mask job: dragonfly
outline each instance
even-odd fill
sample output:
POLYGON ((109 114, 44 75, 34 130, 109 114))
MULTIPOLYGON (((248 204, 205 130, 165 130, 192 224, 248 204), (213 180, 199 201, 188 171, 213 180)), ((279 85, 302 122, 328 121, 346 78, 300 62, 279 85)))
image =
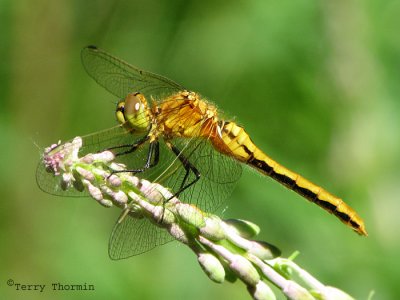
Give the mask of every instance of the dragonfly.
MULTIPOLYGON (((193 203, 207 211, 215 211, 231 193, 242 172, 242 165, 246 165, 271 178, 332 214, 360 235, 367 235, 364 223, 355 211, 341 199, 275 161, 258 148, 244 128, 233 121, 222 118, 218 109, 214 104, 200 95, 163 76, 140 69, 118 58, 95 46, 88 46, 81 51, 82 63, 88 74, 100 85, 120 99, 117 104, 115 115, 119 125, 112 128, 83 137, 84 143, 82 154, 107 150, 113 151, 120 161, 129 167, 128 171, 141 177, 163 184, 186 202, 193 203)), ((168 242, 168 236, 141 221, 128 218, 123 222, 117 222, 110 237, 109 252, 111 258, 119 259, 142 253, 158 245, 168 242)), ((49 178, 40 163, 37 173, 37 181, 41 189, 51 194, 77 196, 76 192, 59 190, 49 178)))

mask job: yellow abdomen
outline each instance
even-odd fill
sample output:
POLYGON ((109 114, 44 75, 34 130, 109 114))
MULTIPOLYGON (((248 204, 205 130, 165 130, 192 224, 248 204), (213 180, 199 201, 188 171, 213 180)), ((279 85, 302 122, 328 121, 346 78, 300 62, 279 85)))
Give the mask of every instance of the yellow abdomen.
POLYGON ((337 217, 344 223, 361 235, 367 235, 363 220, 358 216, 356 212, 341 199, 331 194, 322 188, 309 181, 298 174, 293 172, 274 161, 260 150, 252 141, 243 128, 232 122, 227 122, 220 126, 220 136, 213 139, 213 143, 216 148, 220 149, 224 147, 224 152, 238 160, 251 166, 264 174, 269 176, 290 189, 329 212, 333 214, 337 217))

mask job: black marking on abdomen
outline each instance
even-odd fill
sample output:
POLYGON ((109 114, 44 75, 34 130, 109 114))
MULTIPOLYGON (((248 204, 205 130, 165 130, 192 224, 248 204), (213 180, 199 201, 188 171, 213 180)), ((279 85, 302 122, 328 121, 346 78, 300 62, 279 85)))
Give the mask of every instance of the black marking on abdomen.
POLYGON ((256 159, 252 155, 248 162, 248 163, 260 169, 271 177, 287 187, 292 190, 303 196, 311 202, 315 203, 326 210, 333 213, 338 217, 345 222, 349 222, 351 218, 347 214, 337 211, 337 206, 327 201, 319 199, 317 194, 310 190, 306 188, 302 187, 297 184, 295 180, 283 174, 275 172, 273 168, 266 163, 265 161, 256 159))
POLYGON ((271 172, 270 177, 274 178, 274 179, 283 184, 293 190, 296 185, 296 181, 287 176, 283 174, 280 174, 274 171, 271 172))
POLYGON ((247 146, 243 145, 240 145, 240 147, 242 147, 245 152, 249 155, 249 157, 248 161, 254 157, 253 154, 254 153, 250 151, 247 146))
POLYGON ((315 202, 317 198, 317 195, 313 192, 307 188, 304 188, 296 184, 294 188, 292 189, 296 192, 306 198, 312 202, 315 202))
POLYGON ((314 202, 321 207, 331 212, 335 212, 337 207, 333 204, 329 202, 318 199, 314 199, 316 200, 314 202))
MULTIPOLYGON (((319 193, 324 190, 320 188, 317 193, 305 187, 299 186, 295 180, 283 174, 277 173, 272 166, 269 165, 263 160, 256 159, 252 152, 247 160, 248 164, 256 168, 261 171, 265 174, 276 180, 290 189, 291 189, 311 202, 315 203, 325 210, 331 213, 340 219, 344 223, 349 225, 360 234, 365 234, 360 232, 359 230, 362 226, 357 221, 353 219, 352 215, 342 211, 338 211, 338 206, 340 206, 340 203, 337 205, 328 201, 319 198, 319 193)), ((248 153, 250 152, 248 148, 242 145, 243 149, 248 153)))
POLYGON ((360 224, 359 224, 352 220, 350 220, 350 223, 353 228, 359 229, 361 227, 360 224))
POLYGON ((230 130, 228 130, 224 125, 223 130, 223 132, 232 140, 236 139, 238 135, 236 135, 230 130))
POLYGON ((351 222, 350 221, 350 216, 347 214, 336 210, 332 211, 334 215, 335 215, 344 222, 347 223, 351 222))
MULTIPOLYGON (((250 153, 250 157, 247 161, 247 163, 256 167, 264 172, 269 176, 273 172, 273 168, 265 162, 265 161, 254 158, 253 153, 250 153)), ((247 149, 247 147, 243 146, 246 153, 248 153, 251 151, 247 149)))

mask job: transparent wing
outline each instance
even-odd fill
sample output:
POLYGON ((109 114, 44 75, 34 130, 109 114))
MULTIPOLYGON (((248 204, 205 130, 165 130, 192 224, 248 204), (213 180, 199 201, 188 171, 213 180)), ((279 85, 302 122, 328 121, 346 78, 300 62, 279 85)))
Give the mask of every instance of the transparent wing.
MULTIPOLYGON (((78 154, 80 158, 89 153, 95 153, 100 152, 118 145, 130 145, 135 143, 135 141, 142 137, 140 135, 136 135, 129 133, 120 125, 108 129, 84 136, 82 135, 83 145, 78 154)), ((52 173, 47 172, 44 164, 41 159, 38 164, 36 172, 36 180, 40 189, 47 193, 59 196, 78 197, 87 196, 87 193, 79 191, 73 188, 65 190, 61 189, 61 180, 60 176, 56 176, 52 173)), ((134 153, 132 160, 136 162, 136 165, 144 166, 143 165, 147 156, 147 151, 145 146, 134 153)))
MULTIPOLYGON (((242 173, 242 167, 236 160, 215 150, 212 144, 207 139, 195 138, 189 142, 185 139, 174 139, 171 141, 177 148, 181 150, 181 155, 185 157, 200 173, 200 179, 193 185, 179 194, 180 201, 194 204, 201 209, 208 212, 213 212, 218 209, 223 202, 229 197, 242 173)), ((181 188, 182 182, 187 172, 183 167, 181 162, 175 159, 168 167, 164 166, 162 175, 154 180, 159 183, 170 188, 176 194, 181 188)), ((197 178, 191 170, 186 180, 186 185, 197 178)))
POLYGON ((121 223, 116 223, 112 231, 109 242, 109 255, 111 259, 116 260, 123 259, 144 253, 160 245, 162 245, 173 240, 173 237, 165 230, 153 224, 147 218, 139 219, 128 216, 126 216, 121 223))
MULTIPOLYGON (((182 147, 182 151, 180 155, 184 155, 198 170, 201 176, 198 182, 180 194, 178 197, 181 202, 192 203, 203 210, 210 212, 215 211, 232 192, 237 181, 241 175, 242 169, 240 164, 228 156, 222 154, 214 150, 208 140, 198 138, 189 140, 185 139, 175 139, 172 141, 176 147, 182 147)), ((146 219, 134 219, 131 217, 126 217, 122 223, 116 223, 110 238, 109 245, 109 254, 112 259, 122 259, 137 255, 150 250, 159 245, 165 244, 173 239, 165 229, 161 229, 146 219)), ((164 141, 160 141, 160 162, 154 167, 142 173, 137 175, 150 181, 159 183, 165 187, 167 187, 174 193, 178 192, 181 187, 182 181, 186 174, 186 171, 177 157, 166 145, 164 141)), ((190 171, 186 182, 190 182, 195 179, 195 175, 190 171)), ((129 160, 133 158, 127 155, 125 158, 129 160)))
MULTIPOLYGON (((171 150, 166 143, 170 143, 180 151, 179 157, 188 161, 200 174, 200 179, 190 187, 179 194, 179 199, 184 202, 191 203, 206 211, 212 212, 216 210, 224 200, 228 198, 241 175, 242 171, 241 164, 229 155, 219 152, 212 144, 209 139, 203 137, 199 137, 202 126, 198 126, 197 129, 192 131, 192 137, 176 138, 170 138, 163 136, 159 136, 159 160, 158 164, 142 173, 136 174, 139 177, 154 182, 158 183, 168 188, 175 194, 181 191, 182 187, 188 185, 196 179, 196 174, 192 171, 187 172, 179 158, 171 150)), ((172 117, 167 120, 172 124, 179 122, 183 128, 188 128, 197 112, 188 107, 188 113, 185 120, 180 119, 176 120, 172 117)), ((138 160, 134 152, 117 158, 131 169, 137 169, 137 164, 138 160)), ((163 111, 178 119, 181 115, 163 111)), ((210 132, 213 132, 214 128, 210 128, 210 132)))
MULTIPOLYGON (((199 138, 199 132, 193 132, 193 138, 177 138, 165 140, 161 136, 159 140, 160 154, 159 162, 156 166, 136 175, 142 178, 159 183, 168 188, 174 193, 180 192, 182 187, 196 179, 195 174, 191 171, 187 172, 179 158, 172 152, 166 143, 171 143, 182 152, 178 155, 189 162, 201 175, 199 180, 189 188, 179 194, 179 199, 183 202, 193 203, 205 211, 213 211, 219 207, 223 200, 228 197, 241 174, 241 166, 228 155, 218 153, 206 138, 199 138)), ((153 99, 160 101, 171 94, 184 90, 182 86, 164 77, 138 69, 119 59, 93 46, 82 49, 82 62, 89 75, 110 92, 121 98, 132 92, 141 92, 148 100, 153 99)), ((173 239, 165 230, 158 227, 145 218, 141 219, 126 217, 123 221, 115 225, 110 238, 109 247, 109 254, 112 259, 121 259, 142 253, 173 239)), ((83 146, 79 152, 80 157, 88 153, 94 153, 108 149, 120 154, 144 136, 129 134, 121 125, 113 128, 83 137, 83 146)), ((60 186, 60 178, 45 171, 44 164, 40 163, 37 169, 37 181, 40 188, 51 194, 67 196, 83 196, 80 192, 74 189, 62 190, 60 186)), ((149 151, 149 143, 145 143, 138 149, 131 153, 117 157, 117 161, 125 164, 128 170, 135 170, 143 167, 147 159, 149 151)), ((191 126, 191 115, 184 120, 178 120, 184 128, 191 126)), ((174 114, 170 111, 162 111, 166 114, 179 117, 179 114, 174 114)), ((167 118, 172 123, 178 121, 167 118)))
MULTIPOLYGON (((241 175, 242 169, 240 164, 230 156, 223 154, 216 150, 208 139, 199 137, 199 132, 193 132, 193 138, 175 138, 166 140, 159 138, 160 155, 158 164, 142 173, 136 175, 147 180, 158 183, 168 188, 175 194, 181 191, 184 178, 186 177, 185 186, 197 178, 192 171, 187 172, 179 158, 172 152, 166 143, 170 143, 180 150, 179 156, 184 158, 201 173, 199 180, 189 188, 180 193, 178 197, 180 201, 194 204, 202 210, 210 212, 215 211, 232 192, 236 183, 241 175)), ((123 259, 147 251, 164 242, 165 237, 160 238, 160 233, 150 233, 154 230, 146 227, 156 227, 148 222, 134 222, 130 221, 126 223, 116 224, 110 240, 109 249, 110 256, 114 259, 123 259), (148 235, 153 235, 141 245, 143 238, 148 235), (132 236, 132 232, 139 236, 132 236)), ((136 157, 130 154, 119 157, 126 166, 131 166, 135 163, 136 157)), ((188 125, 181 119, 182 126, 188 125)), ((187 119, 189 123, 192 117, 188 115, 187 119)), ((170 119, 172 124, 176 121, 170 119)))
MULTIPOLYGON (((80 148, 79 157, 83 157, 85 154, 101 152, 107 149, 111 149, 116 153, 120 153, 129 150, 132 145, 147 134, 145 133, 138 133, 128 132, 122 124, 117 126, 90 134, 81 137, 84 145, 80 148)), ((79 197, 86 196, 86 194, 72 188, 64 191, 61 187, 62 178, 46 171, 45 166, 40 159, 36 172, 36 177, 37 183, 40 189, 47 193, 59 196, 79 197)), ((142 168, 145 164, 149 150, 149 144, 145 143, 142 147, 128 155, 119 156, 116 160, 126 165, 128 170, 133 170, 142 168)), ((175 158, 170 156, 162 160, 163 166, 166 166, 175 158)), ((169 111, 165 111, 165 113, 173 114, 173 108, 169 111)), ((148 178, 146 177, 148 173, 138 174, 139 175, 143 175, 143 178, 148 178)), ((143 122, 147 122, 147 119, 143 118, 143 122)), ((151 170, 149 173, 155 173, 151 170)), ((137 122, 139 126, 140 121, 137 122)))
MULTIPOLYGON (((187 172, 179 158, 171 151, 166 142, 171 143, 180 151, 179 156, 189 162, 201 175, 199 180, 193 185, 179 194, 179 199, 183 202, 192 203, 204 210, 211 212, 216 210, 225 199, 229 196, 241 174, 241 165, 229 156, 216 151, 208 139, 199 137, 201 133, 193 131, 192 138, 176 138, 165 140, 163 136, 159 138, 160 155, 158 164, 142 173, 137 173, 136 176, 158 183, 168 188, 174 193, 180 192, 186 176, 185 186, 197 178, 192 171, 187 172)), ((110 257, 117 259, 125 258, 145 252, 172 239, 167 232, 145 220, 137 220, 128 216, 124 222, 116 224, 110 239, 109 247, 110 257)), ((82 137, 83 145, 79 153, 80 157, 88 153, 94 153, 112 148, 116 153, 127 149, 144 136, 128 133, 121 125, 113 128, 82 137)), ((60 188, 59 178, 45 171, 43 164, 39 164, 37 175, 37 181, 41 189, 52 194, 70 196, 83 195, 74 189, 65 191, 60 188)), ((147 159, 149 151, 149 143, 145 143, 142 147, 131 153, 117 157, 117 161, 125 164, 128 170, 133 170, 143 167, 147 159)), ((192 118, 189 114, 185 120, 180 120, 183 127, 188 127, 192 118)), ((177 120, 169 119, 173 123, 177 120)))
POLYGON ((120 98, 124 98, 129 93, 136 92, 140 92, 146 96, 149 101, 152 97, 157 100, 176 92, 184 90, 182 86, 167 78, 156 74, 139 69, 120 59, 115 57, 108 53, 94 46, 88 46, 82 50, 81 55, 82 63, 88 74, 98 83, 110 92, 120 98))

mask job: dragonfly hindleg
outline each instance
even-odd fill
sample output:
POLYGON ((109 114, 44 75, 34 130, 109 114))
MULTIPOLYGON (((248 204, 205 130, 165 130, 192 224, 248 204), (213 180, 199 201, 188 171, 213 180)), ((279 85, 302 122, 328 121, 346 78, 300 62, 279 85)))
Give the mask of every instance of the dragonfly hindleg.
MULTIPOLYGON (((166 142, 167 146, 170 148, 180 161, 185 169, 186 172, 179 189, 171 198, 175 197, 194 184, 199 180, 201 175, 200 173, 194 165, 190 163, 190 162, 183 154, 181 150, 180 150, 170 142, 166 142), (191 170, 195 176, 195 178, 191 182, 187 183, 190 172, 191 170)), ((167 199, 167 201, 169 200, 171 199, 167 199)))

